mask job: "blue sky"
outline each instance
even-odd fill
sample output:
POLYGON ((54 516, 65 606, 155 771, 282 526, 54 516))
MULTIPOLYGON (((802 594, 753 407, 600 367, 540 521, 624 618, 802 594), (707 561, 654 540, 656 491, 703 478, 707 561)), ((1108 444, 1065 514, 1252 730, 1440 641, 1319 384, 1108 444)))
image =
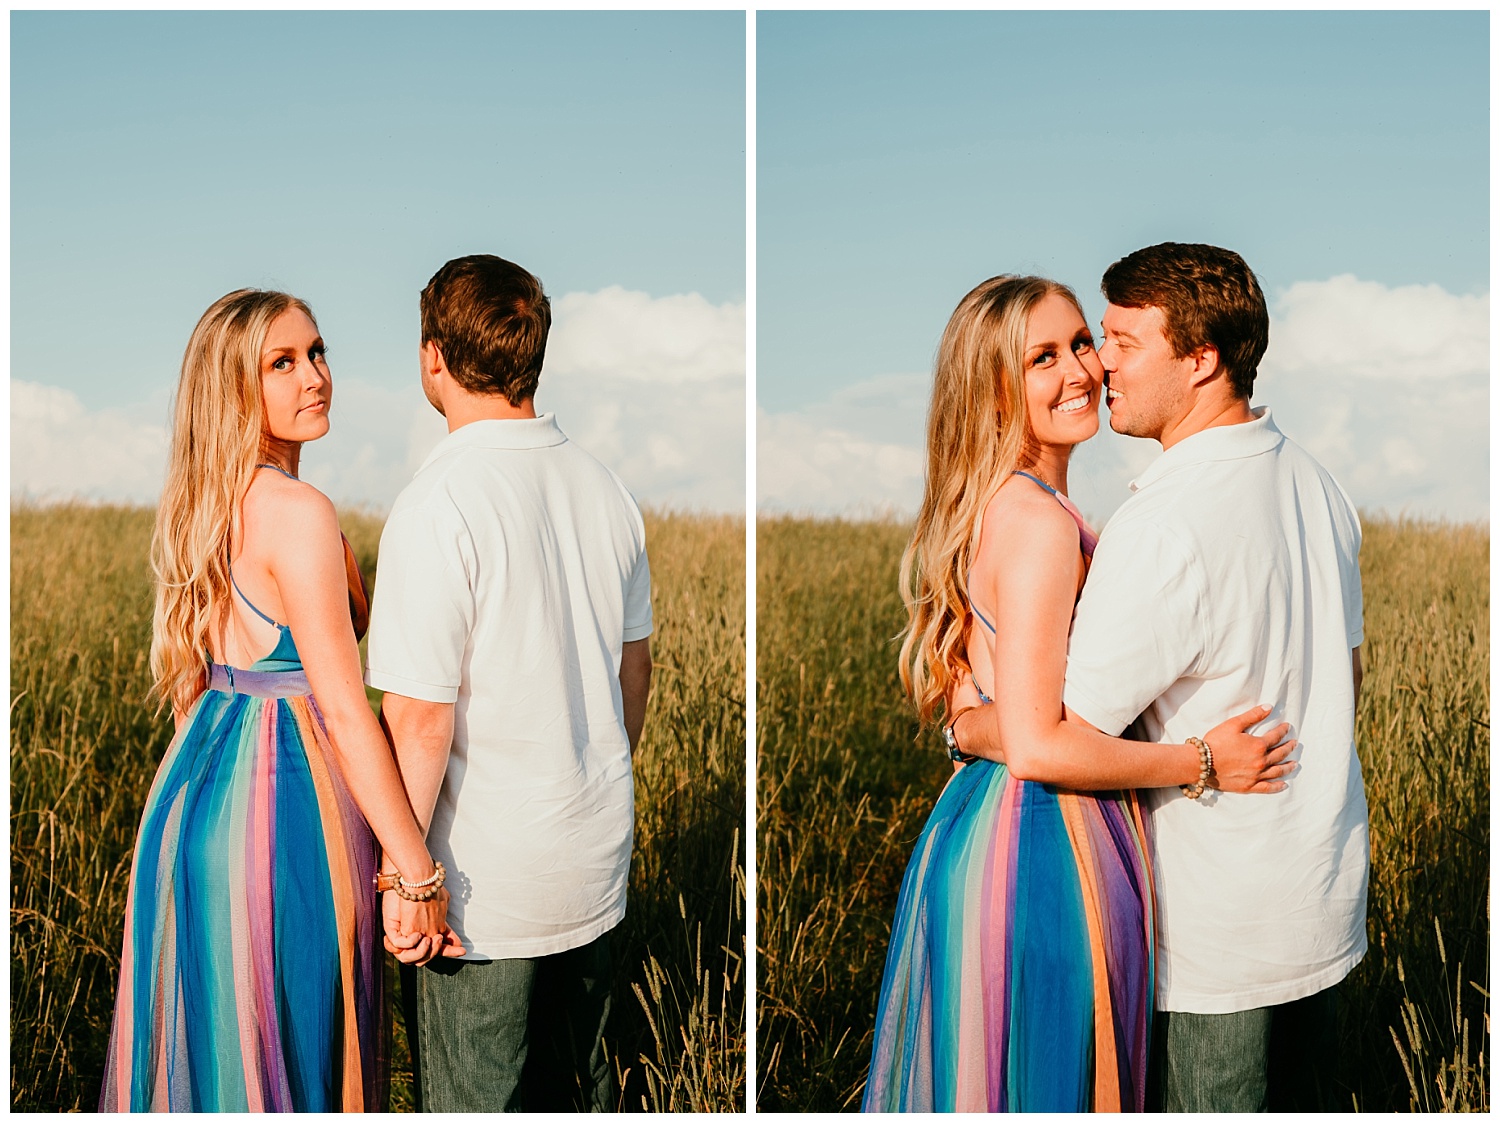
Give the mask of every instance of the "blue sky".
MULTIPOLYGON (((1287 431, 1329 462, 1362 507, 1482 517, 1487 511, 1489 218, 1488 13, 774 13, 758 17, 758 399, 762 506, 827 510, 915 505, 926 377, 942 325, 965 290, 995 272, 1038 272, 1073 284, 1094 321, 1102 312, 1097 279, 1111 262, 1138 247, 1166 240, 1211 242, 1239 250, 1261 277, 1273 310, 1272 348, 1257 389, 1287 431), (1404 378, 1400 356, 1431 355, 1446 345, 1447 367, 1404 378), (819 458, 780 456, 780 449, 818 448, 819 458), (1429 451, 1441 439, 1460 455, 1441 460, 1429 451), (1455 405, 1468 414, 1450 433, 1445 426, 1455 405), (1373 387, 1360 371, 1387 371, 1373 387), (1318 341, 1342 338, 1337 354, 1318 341)), ((1111 434, 1079 450, 1075 471, 1094 514, 1112 511, 1145 453, 1111 434)))
MULTIPOLYGON (((553 296, 594 294, 572 302, 573 322, 625 330, 643 315, 697 341, 714 362, 744 337, 744 17, 742 13, 13 13, 12 18, 12 359, 14 427, 18 450, 29 437, 28 418, 67 416, 52 445, 126 426, 118 446, 150 446, 150 427, 161 426, 185 341, 199 314, 223 292, 243 286, 286 288, 311 302, 330 346, 336 385, 330 452, 307 451, 308 477, 348 498, 388 504, 400 472, 338 473, 331 462, 403 466, 429 434, 391 416, 424 408, 415 388, 418 292, 445 259, 471 252, 498 252, 537 272, 553 296)), ((687 467, 629 461, 627 439, 589 406, 602 392, 577 371, 560 370, 551 404, 546 380, 537 402, 618 452, 616 467, 648 502, 733 507, 743 492, 743 425, 733 437, 740 452, 687 467)), ((679 409, 722 411, 727 382, 736 381, 742 403, 744 371, 699 368, 678 354, 679 409)), ((632 377, 612 387, 634 408, 657 392, 632 377)), ((110 483, 76 478, 56 485, 111 498, 110 483)), ((641 339, 618 340, 644 370, 641 339)), ((13 492, 29 468, 13 455, 13 492)))

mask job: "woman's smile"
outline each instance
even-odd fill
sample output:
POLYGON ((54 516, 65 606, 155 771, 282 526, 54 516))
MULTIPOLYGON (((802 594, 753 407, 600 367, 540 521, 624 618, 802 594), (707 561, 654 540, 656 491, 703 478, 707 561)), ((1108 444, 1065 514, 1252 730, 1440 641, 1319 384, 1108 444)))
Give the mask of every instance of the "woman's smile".
POLYGON ((1064 413, 1072 413, 1087 407, 1092 402, 1092 391, 1085 391, 1082 395, 1073 397, 1053 407, 1055 412, 1064 413))

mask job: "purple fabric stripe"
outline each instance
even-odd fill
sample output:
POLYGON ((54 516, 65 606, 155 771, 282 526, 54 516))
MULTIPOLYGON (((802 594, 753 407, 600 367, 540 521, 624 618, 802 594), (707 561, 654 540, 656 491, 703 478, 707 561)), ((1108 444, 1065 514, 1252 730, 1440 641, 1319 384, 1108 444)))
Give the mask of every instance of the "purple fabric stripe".
POLYGON ((261 698, 282 698, 309 695, 310 688, 305 672, 300 670, 276 671, 255 671, 233 668, 218 664, 210 664, 209 689, 221 693, 232 694, 236 693, 261 698))

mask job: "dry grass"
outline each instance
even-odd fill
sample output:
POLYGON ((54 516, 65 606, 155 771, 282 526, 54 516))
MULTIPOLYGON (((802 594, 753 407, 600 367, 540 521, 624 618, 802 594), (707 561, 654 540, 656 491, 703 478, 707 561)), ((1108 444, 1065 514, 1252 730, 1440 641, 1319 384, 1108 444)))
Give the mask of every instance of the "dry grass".
MULTIPOLYGON (((900 524, 768 519, 758 524, 758 557, 758 1107, 764 1110, 843 1110, 857 1106, 864 1082, 889 927, 906 858, 950 769, 935 737, 918 732, 896 682, 894 638, 905 620, 894 579, 907 528, 900 524)), ((1487 1108, 1489 816, 1489 528, 1369 520, 1362 559, 1366 604, 1365 679, 1357 733, 1371 817, 1370 952, 1342 988, 1341 1078, 1349 1106, 1379 1110, 1487 1108)))
MULTIPOLYGON (((11 1084, 13 1109, 91 1110, 97 1100, 118 968, 124 900, 134 836, 151 778, 169 737, 169 720, 156 718, 144 703, 151 610, 147 553, 153 513, 143 509, 63 506, 12 510, 11 902, 11 1084)), ((744 620, 743 523, 736 518, 647 517, 655 592, 657 675, 637 767, 637 829, 629 911, 617 937, 618 988, 607 1038, 617 1062, 623 1108, 737 1110, 744 1102, 743 902, 744 620)), ((358 512, 345 514, 344 527, 367 574, 375 572, 380 520, 358 512)), ((411 1107, 404 1037, 397 1019, 393 1071, 393 1108, 411 1107)))

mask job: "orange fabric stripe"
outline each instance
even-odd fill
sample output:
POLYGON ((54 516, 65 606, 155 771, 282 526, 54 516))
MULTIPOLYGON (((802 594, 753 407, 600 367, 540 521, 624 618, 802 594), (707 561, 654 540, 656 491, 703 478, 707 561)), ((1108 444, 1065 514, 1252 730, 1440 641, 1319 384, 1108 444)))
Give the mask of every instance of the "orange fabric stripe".
POLYGON ((1096 859, 1089 841, 1079 795, 1060 791, 1058 799, 1079 871, 1092 960, 1094 987, 1095 1058, 1094 1069, 1095 1082, 1093 1110, 1097 1112, 1122 1111, 1111 1002, 1106 961, 1096 859))

